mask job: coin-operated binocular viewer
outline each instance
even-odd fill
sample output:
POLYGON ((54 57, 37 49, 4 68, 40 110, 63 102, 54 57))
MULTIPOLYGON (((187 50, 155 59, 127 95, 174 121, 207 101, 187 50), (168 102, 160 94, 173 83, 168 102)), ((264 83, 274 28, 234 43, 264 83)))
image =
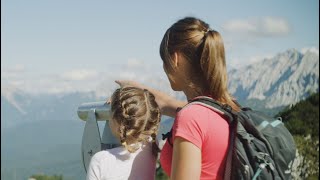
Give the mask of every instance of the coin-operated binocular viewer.
POLYGON ((104 101, 96 102, 84 103, 79 106, 77 112, 80 119, 85 121, 85 125, 83 134, 82 139, 81 151, 83 164, 86 171, 89 165, 91 159, 94 154, 104 149, 108 149, 120 146, 120 143, 118 139, 114 137, 109 126, 108 120, 110 119, 110 105, 104 101), (105 122, 103 133, 101 138, 99 128, 97 121, 107 121, 105 122))
MULTIPOLYGON (((77 112, 78 116, 81 120, 85 121, 85 125, 82 138, 81 155, 85 170, 86 172, 89 165, 91 159, 94 154, 102 150, 109 149, 120 146, 121 144, 119 140, 112 134, 109 125, 108 120, 110 120, 110 114, 111 108, 109 104, 103 100, 99 102, 94 102, 84 103, 79 106, 77 112), (101 138, 99 128, 98 121, 105 121, 104 129, 101 138)), ((172 118, 170 119, 161 119, 160 126, 158 130, 158 135, 160 136, 169 132, 172 126, 173 120, 172 118)), ((156 137, 159 141, 160 150, 164 142, 160 137, 156 137)))

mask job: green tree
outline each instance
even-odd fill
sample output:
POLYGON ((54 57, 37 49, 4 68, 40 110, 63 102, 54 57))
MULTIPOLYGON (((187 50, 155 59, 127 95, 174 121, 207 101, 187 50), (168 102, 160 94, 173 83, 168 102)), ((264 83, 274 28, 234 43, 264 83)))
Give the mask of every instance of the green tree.
POLYGON ((157 162, 157 167, 158 167, 156 171, 156 180, 169 180, 169 177, 164 173, 162 168, 161 168, 159 160, 157 162))
POLYGON ((42 174, 36 174, 34 175, 33 175, 29 178, 32 178, 36 180, 63 180, 63 176, 61 175, 55 175, 51 176, 42 174))
POLYGON ((293 173, 294 179, 308 179, 312 180, 314 179, 318 179, 319 175, 319 92, 312 95, 305 100, 301 101, 293 106, 292 107, 288 107, 277 115, 276 117, 280 116, 288 129, 294 136, 295 141, 297 148, 297 153, 295 162, 293 166, 293 173))
POLYGON ((313 137, 318 137, 319 135, 319 93, 317 93, 312 95, 305 100, 299 102, 295 105, 291 107, 286 108, 284 111, 280 112, 277 116, 281 116, 286 126, 291 133, 296 135, 305 136, 309 134, 313 137))

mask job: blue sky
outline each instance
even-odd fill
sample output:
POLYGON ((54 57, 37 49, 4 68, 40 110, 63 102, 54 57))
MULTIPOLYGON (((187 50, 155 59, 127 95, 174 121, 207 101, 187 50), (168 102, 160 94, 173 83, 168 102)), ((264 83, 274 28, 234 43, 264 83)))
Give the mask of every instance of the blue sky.
POLYGON ((245 0, 215 1, 211 0, 187 1, 178 0, 174 2, 167 0, 155 2, 143 0, 139 1, 113 1, 93 0, 89 1, 75 0, 27 0, 1 0, 1 84, 11 84, 32 91, 32 87, 47 87, 42 82, 52 81, 54 83, 68 82, 71 87, 70 81, 82 83, 91 78, 96 78, 105 72, 113 72, 113 77, 117 78, 120 67, 145 66, 160 72, 163 76, 161 61, 159 54, 159 45, 165 31, 176 21, 186 16, 193 16, 203 19, 214 29, 221 33, 225 43, 227 64, 232 67, 239 67, 266 57, 273 56, 290 48, 300 49, 313 47, 319 49, 319 0, 245 0))

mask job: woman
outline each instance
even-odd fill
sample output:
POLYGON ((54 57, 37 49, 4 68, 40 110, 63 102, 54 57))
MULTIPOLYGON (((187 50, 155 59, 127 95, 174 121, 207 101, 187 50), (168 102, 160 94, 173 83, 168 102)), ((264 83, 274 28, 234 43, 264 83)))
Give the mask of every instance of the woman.
POLYGON ((111 98, 111 118, 109 121, 110 129, 115 137, 119 138, 122 145, 123 146, 98 152, 91 159, 87 174, 87 180, 115 180, 113 179, 122 180, 150 180, 155 178, 156 160, 159 149, 156 143, 156 137, 160 120, 160 110, 155 100, 155 98, 149 91, 133 87, 126 87, 115 90, 111 98))
MULTIPOLYGON (((185 106, 187 102, 178 101, 161 92, 131 81, 115 81, 121 86, 133 86, 146 88, 154 94, 163 114, 176 118, 172 128, 172 138, 168 140, 174 144, 172 145, 167 141, 162 150, 160 160, 163 169, 172 180, 181 179, 185 180, 204 179, 223 179, 229 140, 229 126, 226 120, 216 113, 206 107, 199 105, 191 105, 185 106), (176 112, 176 108, 184 106, 181 111, 176 112)), ((178 21, 167 30, 162 40, 160 47, 160 54, 163 61, 163 68, 170 82, 171 88, 176 91, 183 91, 187 99, 191 100, 199 96, 208 96, 223 104, 229 105, 234 110, 239 112, 239 108, 227 90, 227 75, 224 46, 221 35, 217 31, 210 29, 208 24, 199 19, 191 17, 187 17, 178 21)))

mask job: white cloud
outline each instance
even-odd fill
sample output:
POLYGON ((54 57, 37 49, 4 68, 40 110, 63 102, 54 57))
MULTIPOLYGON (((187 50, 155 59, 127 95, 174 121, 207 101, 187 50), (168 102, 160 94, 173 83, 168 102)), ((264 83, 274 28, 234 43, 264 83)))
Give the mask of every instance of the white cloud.
POLYGON ((228 32, 240 34, 245 34, 250 36, 261 37, 266 37, 283 36, 288 34, 291 30, 289 24, 286 19, 279 17, 263 17, 261 18, 237 19, 226 22, 223 26, 224 29, 228 32))
POLYGON ((93 70, 85 69, 79 69, 71 70, 67 72, 60 74, 40 74, 26 70, 23 65, 16 65, 16 66, 5 68, 3 67, 1 70, 1 85, 7 87, 14 87, 20 89, 22 89, 26 92, 34 94, 43 93, 63 93, 79 91, 90 91, 94 90, 99 79, 98 77, 99 73, 93 70))
POLYGON ((257 29, 256 25, 249 21, 245 20, 232 20, 224 24, 223 28, 228 31, 231 32, 255 32, 257 29))
POLYGON ((248 57, 240 58, 230 58, 229 62, 228 60, 229 68, 231 68, 238 69, 248 65, 253 64, 257 62, 261 61, 265 59, 269 59, 275 56, 273 55, 275 54, 262 54, 260 55, 256 55, 248 57))
POLYGON ((285 35, 289 33, 290 31, 289 24, 285 19, 281 18, 266 17, 262 19, 261 24, 261 32, 266 34, 267 35, 272 35, 270 36, 279 35, 285 35))
POLYGON ((144 66, 144 64, 142 60, 139 60, 135 58, 131 58, 127 60, 127 62, 126 66, 129 68, 135 68, 144 66))
POLYGON ((224 41, 224 47, 226 51, 227 52, 229 52, 233 47, 234 49, 231 38, 225 38, 224 41))
POLYGON ((304 54, 309 51, 314 53, 318 55, 319 55, 319 48, 317 47, 304 47, 306 48, 302 48, 301 51, 303 54, 304 54))
POLYGON ((240 67, 238 66, 241 66, 242 62, 241 64, 241 59, 234 57, 235 58, 231 58, 227 59, 227 68, 228 70, 232 69, 236 69, 240 67))
POLYGON ((6 68, 5 70, 1 70, 1 79, 13 78, 17 76, 17 74, 11 71, 8 71, 6 68))
POLYGON ((273 55, 275 54, 266 54, 262 55, 258 55, 252 56, 248 58, 248 64, 252 64, 263 60, 265 59, 269 59, 275 56, 273 55))
POLYGON ((5 68, 1 68, 1 79, 6 78, 4 79, 11 78, 16 78, 20 76, 26 71, 24 70, 26 70, 24 65, 20 64, 17 64, 11 67, 5 68))
POLYGON ((22 64, 18 64, 14 65, 11 69, 10 67, 10 70, 16 72, 21 72, 25 71, 25 66, 22 64))
POLYGON ((86 80, 96 78, 98 76, 98 72, 94 70, 80 69, 76 70, 74 70, 66 72, 61 75, 61 78, 65 80, 76 81, 86 80))
POLYGON ((147 64, 142 61, 135 59, 130 59, 124 64, 115 66, 104 72, 97 71, 93 69, 74 69, 61 73, 53 73, 55 74, 33 72, 27 69, 24 69, 23 66, 17 66, 9 68, 2 68, 1 73, 1 85, 6 86, 12 86, 21 89, 27 93, 36 94, 40 94, 45 93, 54 94, 74 92, 85 92, 92 91, 96 92, 98 91, 105 95, 110 93, 110 87, 112 91, 118 85, 113 81, 123 79, 134 80, 140 82, 148 82, 147 78, 156 79, 157 82, 164 74, 159 67, 152 66, 147 64))

